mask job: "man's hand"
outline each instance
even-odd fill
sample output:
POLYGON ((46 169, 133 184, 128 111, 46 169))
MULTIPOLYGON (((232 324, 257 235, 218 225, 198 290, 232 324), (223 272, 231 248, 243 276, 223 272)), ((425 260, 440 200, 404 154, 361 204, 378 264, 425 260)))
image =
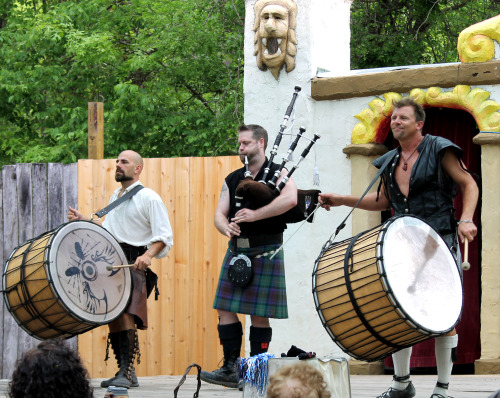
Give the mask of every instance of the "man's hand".
POLYGON ((254 210, 243 208, 236 213, 234 218, 231 219, 231 221, 238 224, 238 223, 247 222, 253 222, 258 220, 258 219, 254 210))
POLYGON ((228 224, 225 229, 225 235, 231 238, 234 236, 240 236, 241 232, 240 228, 238 224, 234 222, 232 222, 228 224))
POLYGON ((75 220, 84 220, 85 218, 82 213, 75 209, 69 206, 68 205, 68 210, 69 208, 67 215, 68 220, 72 221, 75 220))
POLYGON ((321 207, 329 211, 331 207, 341 206, 340 199, 340 195, 333 193, 320 193, 318 197, 321 207))
POLYGON ((142 255, 138 257, 137 258, 134 264, 134 270, 144 270, 148 268, 151 264, 152 260, 152 258, 147 252, 142 255))
POLYGON ((458 233, 461 243, 464 243, 465 238, 467 238, 469 242, 473 241, 477 234, 477 228, 475 224, 471 222, 466 222, 468 223, 460 223, 458 226, 458 233))

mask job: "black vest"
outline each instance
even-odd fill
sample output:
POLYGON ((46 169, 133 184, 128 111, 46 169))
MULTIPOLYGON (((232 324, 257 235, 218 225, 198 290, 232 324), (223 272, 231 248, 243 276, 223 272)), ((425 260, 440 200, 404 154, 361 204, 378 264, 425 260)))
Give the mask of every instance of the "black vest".
POLYGON ((456 229, 455 212, 453 201, 457 191, 455 182, 446 174, 441 165, 441 161, 446 149, 451 149, 459 159, 463 156, 463 151, 459 147, 443 137, 426 135, 418 147, 418 157, 411 172, 408 198, 402 194, 395 180, 395 170, 399 161, 401 148, 399 147, 387 153, 373 162, 374 167, 380 168, 388 156, 393 159, 383 173, 383 182, 389 202, 394 211, 394 216, 411 214, 422 218, 442 235, 454 233, 456 229))
MULTIPOLYGON (((267 234, 277 234, 282 233, 286 228, 286 224, 281 215, 249 223, 240 223, 241 233, 241 237, 247 237, 267 234)), ((229 190, 230 200, 230 208, 228 218, 229 222, 233 218, 237 210, 236 207, 235 192, 238 185, 244 178, 245 168, 243 168, 236 170, 228 175, 225 180, 229 190)), ((257 208, 245 197, 242 202, 242 208, 247 208, 253 210, 257 208)), ((254 180, 259 181, 262 177, 268 161, 267 157, 264 163, 254 180)), ((272 162, 268 176, 271 178, 276 170, 279 169, 279 165, 272 162)))

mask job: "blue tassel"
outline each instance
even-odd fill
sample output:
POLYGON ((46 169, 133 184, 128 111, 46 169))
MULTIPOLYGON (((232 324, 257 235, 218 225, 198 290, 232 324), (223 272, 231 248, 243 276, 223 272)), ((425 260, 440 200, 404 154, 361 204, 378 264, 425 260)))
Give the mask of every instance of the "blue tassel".
POLYGON ((273 358, 276 356, 266 353, 261 354, 246 358, 241 358, 239 370, 239 377, 242 379, 258 392, 259 396, 264 396, 267 386, 268 362, 269 358, 273 358))

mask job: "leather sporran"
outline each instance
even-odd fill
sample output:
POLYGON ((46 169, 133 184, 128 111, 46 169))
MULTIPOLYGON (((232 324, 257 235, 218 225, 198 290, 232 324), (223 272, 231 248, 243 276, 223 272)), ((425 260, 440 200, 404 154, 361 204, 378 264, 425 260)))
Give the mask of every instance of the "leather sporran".
POLYGON ((151 270, 151 269, 147 268, 145 271, 146 284, 147 294, 148 299, 151 293, 152 293, 153 289, 155 290, 155 300, 158 300, 159 292, 157 284, 158 282, 158 275, 151 270))
POLYGON ((228 274, 228 278, 230 282, 234 285, 238 287, 243 287, 247 285, 252 281, 253 277, 253 272, 251 259, 248 256, 239 254, 238 256, 232 258, 229 265, 228 274))

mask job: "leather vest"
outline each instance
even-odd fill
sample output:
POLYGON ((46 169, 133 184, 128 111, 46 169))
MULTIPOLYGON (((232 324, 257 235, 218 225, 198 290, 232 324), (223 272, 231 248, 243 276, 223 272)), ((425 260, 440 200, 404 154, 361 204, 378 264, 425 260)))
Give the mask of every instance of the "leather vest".
MULTIPOLYGON (((281 215, 249 223, 240 223, 241 237, 248 237, 266 234, 266 235, 283 233, 286 228, 286 224, 281 215)), ((225 180, 229 190, 230 200, 230 208, 228 217, 229 221, 233 218, 236 212, 236 207, 235 192, 238 185, 244 178, 245 169, 243 166, 242 168, 234 171, 227 176, 225 180)), ((244 198, 242 202, 242 208, 246 208, 255 210, 256 206, 252 204, 248 198, 244 198)), ((253 180, 258 181, 262 178, 268 160, 267 157, 259 172, 253 180)), ((268 176, 272 176, 277 169, 279 169, 279 165, 272 162, 268 176)))
POLYGON ((395 180, 395 170, 399 161, 401 148, 399 147, 387 153, 373 162, 374 167, 380 168, 387 157, 393 158, 382 174, 385 191, 395 216, 411 214, 422 218, 442 235, 454 233, 456 229, 455 211, 453 202, 458 189, 455 183, 442 168, 441 161, 446 149, 451 149, 459 159, 463 156, 463 151, 459 147, 443 137, 426 135, 418 147, 418 157, 411 172, 408 198, 402 194, 395 180))

